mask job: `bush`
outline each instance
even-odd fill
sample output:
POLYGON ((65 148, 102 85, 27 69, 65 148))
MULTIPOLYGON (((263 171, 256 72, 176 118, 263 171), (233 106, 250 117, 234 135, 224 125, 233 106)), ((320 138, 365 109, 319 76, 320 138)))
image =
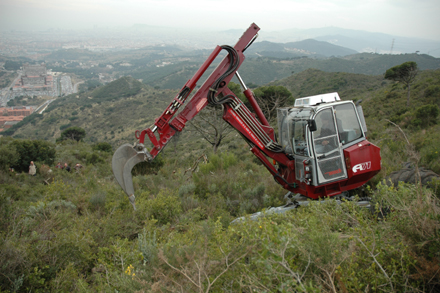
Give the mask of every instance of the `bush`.
POLYGON ((425 105, 420 107, 416 109, 415 113, 416 119, 412 122, 416 125, 420 125, 422 128, 426 128, 431 125, 436 124, 438 115, 439 117, 439 106, 430 104, 429 105, 425 105))
POLYGON ((424 188, 420 186, 400 182, 397 190, 392 186, 387 186, 383 184, 379 184, 375 193, 376 201, 392 209, 394 214, 388 219, 395 229, 407 237, 413 244, 422 243, 418 248, 422 255, 430 258, 435 257, 440 258, 440 238, 438 238, 438 232, 440 228, 440 203, 438 199, 433 196, 434 194, 432 190, 424 188))
POLYGON ((102 151, 111 153, 112 152, 112 148, 111 144, 110 144, 106 142, 99 142, 95 144, 94 144, 92 148, 94 150, 98 151, 102 151))
POLYGON ((106 196, 104 192, 97 192, 91 196, 89 201, 92 208, 92 210, 97 210, 104 209, 105 207, 106 200, 106 196))
POLYGON ((189 183, 191 184, 185 184, 180 186, 179 189, 179 193, 178 191, 179 197, 182 197, 186 195, 190 195, 194 193, 196 188, 195 184, 193 183, 189 183))
POLYGON ((165 162, 162 155, 160 153, 159 155, 155 157, 153 161, 149 162, 141 162, 134 166, 132 170, 132 174, 133 176, 142 175, 157 174, 158 171, 164 166, 165 162))
POLYGON ((160 192, 155 198, 148 200, 147 204, 148 208, 148 212, 149 216, 155 219, 160 224, 166 224, 176 219, 182 211, 181 203, 179 197, 171 193, 171 191, 165 190, 160 192))
POLYGON ((13 166, 17 172, 28 172, 29 168, 30 161, 44 163, 48 165, 52 165, 55 159, 56 152, 54 144, 47 141, 39 140, 26 140, 16 139, 11 142, 9 147, 12 149, 15 149, 18 154, 19 158, 13 166))
POLYGON ((11 143, 11 140, 9 139, 4 138, 0 138, 0 169, 4 171, 6 171, 11 167, 17 164, 20 158, 19 154, 16 149, 11 143))
POLYGON ((101 157, 99 153, 95 152, 91 152, 93 153, 87 153, 86 158, 87 163, 90 164, 95 165, 100 163, 104 163, 105 160, 101 157))
POLYGON ((69 127, 62 132, 60 138, 57 139, 57 142, 69 139, 77 141, 77 142, 82 140, 86 135, 86 134, 85 130, 79 127, 69 127))
POLYGON ((425 91, 425 96, 429 98, 434 97, 440 97, 440 86, 438 85, 431 85, 427 87, 425 91))
POLYGON ((157 259, 158 248, 158 244, 156 238, 156 234, 157 233, 153 232, 154 233, 148 232, 148 237, 147 234, 146 230, 144 227, 143 233, 139 233, 138 238, 139 251, 142 253, 142 263, 144 266, 148 264, 149 266, 154 265, 157 259))
POLYGON ((220 169, 226 170, 230 167, 234 165, 238 162, 237 157, 232 153, 221 153, 220 155, 216 154, 214 154, 210 155, 208 159, 208 163, 203 165, 200 165, 200 172, 203 174, 210 174, 208 173, 218 170, 222 170, 220 169))
POLYGON ((64 124, 59 127, 60 130, 63 130, 72 126, 70 123, 68 124, 64 124))

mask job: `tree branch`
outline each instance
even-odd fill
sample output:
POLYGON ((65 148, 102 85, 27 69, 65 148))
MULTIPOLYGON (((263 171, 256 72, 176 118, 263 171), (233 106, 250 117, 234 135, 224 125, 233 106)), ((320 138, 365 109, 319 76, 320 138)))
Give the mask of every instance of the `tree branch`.
POLYGON ((378 266, 388 280, 391 288, 391 292, 394 292, 394 290, 392 282, 390 278, 386 272, 377 260, 375 255, 371 252, 361 239, 357 238, 358 241, 362 244, 369 254, 373 259, 374 261, 378 266))

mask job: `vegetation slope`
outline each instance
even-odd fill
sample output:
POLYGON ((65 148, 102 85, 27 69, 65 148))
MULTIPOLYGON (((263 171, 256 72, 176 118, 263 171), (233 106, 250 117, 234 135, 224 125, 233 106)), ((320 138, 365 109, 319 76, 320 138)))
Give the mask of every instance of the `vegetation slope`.
POLYGON ((315 202, 282 215, 275 215, 235 224, 229 224, 234 218, 282 204, 285 192, 250 154, 247 147, 235 133, 230 135, 214 155, 199 137, 180 138, 175 146, 166 148, 154 168, 145 167, 134 174, 137 208, 133 209, 111 173, 111 151, 101 143, 110 142, 116 146, 122 143, 131 128, 152 124, 153 115, 164 109, 160 104, 167 105, 176 92, 149 88, 129 78, 120 79, 113 85, 90 92, 57 100, 48 111, 31 119, 15 131, 14 138, 2 137, 0 141, 1 185, 0 289, 6 292, 88 292, 92 291, 115 292, 255 292, 435 292, 439 287, 440 216, 439 189, 403 184, 397 189, 383 184, 382 179, 408 161, 440 172, 438 148, 440 141, 438 112, 424 112, 424 106, 438 107, 440 103, 439 70, 421 72, 411 91, 411 107, 406 107, 406 88, 376 77, 308 70, 276 83, 286 87, 297 97, 315 94, 319 91, 339 91, 341 98, 363 100, 370 141, 381 147, 383 170, 366 188, 376 204, 374 212, 356 207, 353 203, 315 202), (14 160, 23 156, 18 146, 30 144, 25 138, 52 140, 53 162, 81 163, 83 168, 69 172, 54 168, 49 159, 37 161, 37 175, 17 174, 4 170, 14 160), (65 123, 87 129, 85 142, 66 141, 54 144, 61 127, 65 123), (134 91, 131 96, 123 96, 127 88, 134 91))

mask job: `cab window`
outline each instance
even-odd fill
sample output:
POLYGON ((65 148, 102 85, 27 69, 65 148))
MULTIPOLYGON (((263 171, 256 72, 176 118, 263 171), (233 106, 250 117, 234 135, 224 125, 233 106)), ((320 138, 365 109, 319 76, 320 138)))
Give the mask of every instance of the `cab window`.
POLYGON ((353 104, 344 104, 335 106, 335 116, 336 114, 338 133, 340 142, 344 145, 362 137, 363 136, 360 124, 353 104))
POLYGON ((309 156, 308 148, 307 143, 306 129, 307 125, 307 121, 305 120, 299 120, 297 121, 293 120, 291 125, 293 133, 292 134, 292 141, 294 148, 294 153, 298 155, 305 156, 309 156))
POLYGON ((313 134, 314 138, 315 151, 317 155, 329 153, 333 152, 339 146, 332 110, 333 109, 329 108, 318 112, 315 118, 317 129, 313 134))

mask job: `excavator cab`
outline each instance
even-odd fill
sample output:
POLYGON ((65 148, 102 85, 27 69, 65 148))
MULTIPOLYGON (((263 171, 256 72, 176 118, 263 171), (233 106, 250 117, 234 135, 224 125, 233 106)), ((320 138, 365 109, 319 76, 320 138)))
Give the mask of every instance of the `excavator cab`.
POLYGON ((351 101, 341 101, 337 92, 297 99, 293 108, 278 108, 279 143, 284 147, 285 153, 295 161, 295 180, 313 186, 320 186, 333 182, 347 179, 357 173, 352 170, 350 162, 354 161, 363 160, 365 170, 371 169, 371 161, 377 161, 371 152, 370 148, 362 148, 363 142, 366 142, 366 126, 361 107, 356 105, 351 101), (307 168, 302 167, 307 161, 307 168))

